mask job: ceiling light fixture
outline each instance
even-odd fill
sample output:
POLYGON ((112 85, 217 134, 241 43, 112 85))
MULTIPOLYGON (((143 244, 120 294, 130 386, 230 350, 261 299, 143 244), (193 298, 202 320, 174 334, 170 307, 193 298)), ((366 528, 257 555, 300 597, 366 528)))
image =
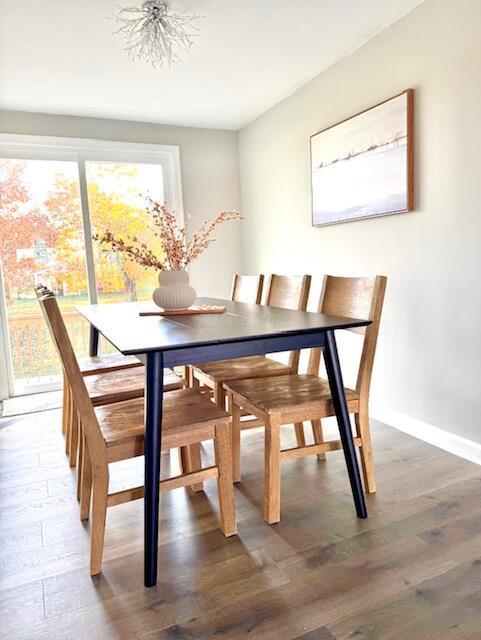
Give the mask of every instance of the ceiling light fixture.
POLYGON ((115 32, 125 39, 127 43, 126 49, 131 57, 135 59, 141 59, 151 63, 154 67, 163 66, 166 62, 169 66, 180 61, 179 53, 188 52, 193 44, 194 31, 198 30, 196 26, 191 24, 200 17, 199 16, 170 11, 167 2, 155 0, 147 0, 139 7, 131 7, 121 8, 115 18, 121 25, 115 32))

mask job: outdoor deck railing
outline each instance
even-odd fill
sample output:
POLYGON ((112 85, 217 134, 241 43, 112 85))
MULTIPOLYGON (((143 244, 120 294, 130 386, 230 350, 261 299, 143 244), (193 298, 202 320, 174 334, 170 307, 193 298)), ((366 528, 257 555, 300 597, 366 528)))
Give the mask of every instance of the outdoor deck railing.
MULTIPOLYGON (((40 313, 9 317, 9 329, 14 379, 20 379, 43 378, 60 375, 61 371, 58 355, 55 349, 43 316, 40 313)), ((77 356, 87 355, 89 342, 89 325, 76 311, 65 311, 63 316, 77 356)))

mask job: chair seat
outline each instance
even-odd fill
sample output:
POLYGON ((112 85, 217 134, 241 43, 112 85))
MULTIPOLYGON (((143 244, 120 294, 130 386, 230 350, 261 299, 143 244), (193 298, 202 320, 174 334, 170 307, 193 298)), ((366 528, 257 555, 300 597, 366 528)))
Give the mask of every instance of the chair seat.
MULTIPOLYGON (((85 382, 90 398, 95 406, 103 405, 143 397, 144 393, 145 375, 145 366, 113 371, 97 375, 93 375, 85 377, 85 382)), ((170 391, 183 388, 186 385, 184 379, 179 377, 171 369, 164 369, 164 391, 170 391)))
POLYGON ((87 376, 104 373, 106 372, 142 366, 142 363, 134 356, 125 356, 120 353, 103 355, 93 356, 89 356, 78 358, 78 363, 82 374, 87 376))
MULTIPOLYGON (((163 417, 162 422, 163 448, 171 448, 171 439, 176 434, 181 434, 191 430, 199 432, 198 443, 202 440, 201 434, 205 433, 201 427, 213 427, 220 423, 229 423, 231 419, 229 414, 221 409, 195 389, 181 389, 166 393, 163 397, 163 417)), ((144 400, 139 398, 96 408, 95 410, 102 434, 107 447, 113 447, 131 439, 144 441, 144 400)))
POLYGON ((251 378, 260 378, 272 376, 280 376, 290 374, 290 367, 261 355, 206 363, 195 364, 191 366, 197 371, 216 382, 220 383, 251 378))
MULTIPOLYGON (((234 381, 227 386, 233 392, 235 400, 242 406, 252 407, 265 414, 283 414, 292 415, 304 412, 310 417, 325 417, 335 415, 328 381, 316 376, 300 374, 253 380, 234 381)), ((348 406, 351 411, 357 410, 359 395, 353 390, 346 388, 345 390, 348 406)))

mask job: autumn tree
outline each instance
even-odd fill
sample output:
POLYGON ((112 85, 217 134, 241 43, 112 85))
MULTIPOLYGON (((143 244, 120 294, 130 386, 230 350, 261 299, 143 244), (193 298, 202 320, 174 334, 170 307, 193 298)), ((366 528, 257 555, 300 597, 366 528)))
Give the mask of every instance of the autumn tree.
POLYGON ((49 193, 44 203, 46 209, 55 223, 57 233, 55 245, 56 265, 54 276, 58 287, 66 288, 67 292, 76 293, 87 291, 87 276, 79 188, 77 182, 58 175, 53 182, 53 188, 49 193))
POLYGON ((47 215, 38 208, 29 209, 28 204, 30 197, 24 182, 25 167, 22 163, 3 159, 0 163, 0 261, 4 277, 5 293, 7 301, 11 301, 16 289, 28 290, 34 286, 34 274, 37 267, 33 252, 36 242, 42 241, 46 247, 53 247, 55 240, 55 231, 47 215), (21 255, 21 250, 31 250, 32 255, 21 255))
MULTIPOLYGON (((130 184, 135 176, 135 168, 114 164, 104 166, 100 164, 88 168, 88 199, 92 230, 100 234, 110 229, 117 237, 127 240, 134 235, 139 238, 149 238, 149 245, 152 245, 152 238, 148 228, 148 215, 144 208, 136 207, 125 202, 125 184, 130 184), (115 191, 115 182, 121 182, 123 192, 119 195, 115 191), (109 193, 108 184, 113 184, 113 191, 109 193)), ((79 189, 77 182, 58 178, 45 203, 48 210, 58 223, 55 249, 58 260, 58 274, 66 283, 70 291, 78 291, 86 288, 85 260, 82 247, 84 242, 81 224, 81 215, 79 189)), ((153 277, 144 268, 125 257, 106 250, 94 241, 94 250, 97 286, 100 291, 106 293, 124 290, 131 301, 136 300, 138 288, 144 286, 153 277)), ((161 252, 161 244, 154 239, 153 243, 161 252)))
MULTIPOLYGON (((102 234, 106 229, 115 229, 115 233, 125 239, 133 235, 141 236, 146 230, 146 224, 141 212, 130 206, 125 204, 102 192, 94 182, 90 182, 88 187, 89 197, 89 206, 93 230, 102 234)), ((115 290, 119 288, 112 280, 116 274, 120 275, 124 289, 132 301, 137 300, 137 283, 142 281, 145 276, 145 269, 123 256, 109 252, 97 245, 94 249, 99 260, 97 272, 98 285, 99 289, 104 291, 115 290)))

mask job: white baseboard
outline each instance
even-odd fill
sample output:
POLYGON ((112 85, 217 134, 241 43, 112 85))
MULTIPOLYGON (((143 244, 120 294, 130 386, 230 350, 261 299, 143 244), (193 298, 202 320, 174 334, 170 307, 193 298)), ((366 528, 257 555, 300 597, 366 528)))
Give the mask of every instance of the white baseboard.
POLYGON ((472 441, 424 422, 403 414, 394 410, 382 407, 373 407, 370 413, 373 418, 421 440, 438 447, 450 453, 475 463, 481 466, 481 444, 472 441))

